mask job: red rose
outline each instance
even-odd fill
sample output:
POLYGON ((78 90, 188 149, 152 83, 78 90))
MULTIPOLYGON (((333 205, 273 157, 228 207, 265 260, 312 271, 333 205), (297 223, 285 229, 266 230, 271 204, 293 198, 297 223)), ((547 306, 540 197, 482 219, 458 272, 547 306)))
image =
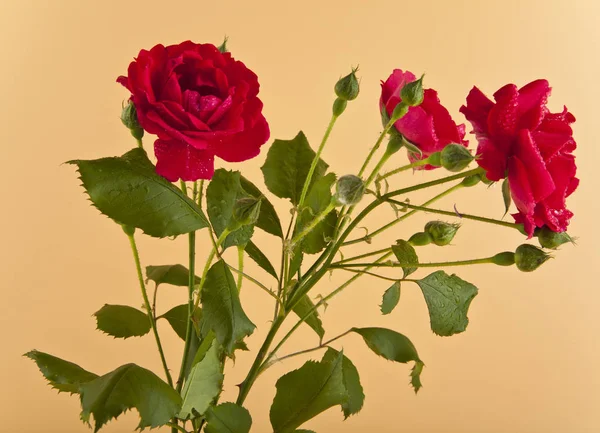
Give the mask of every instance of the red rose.
MULTIPOLYGON (((468 141, 464 140, 465 132, 464 124, 456 126, 447 109, 441 105, 436 91, 432 89, 424 89, 424 101, 418 106, 409 108, 409 112, 395 123, 395 129, 409 141, 420 149, 424 156, 420 157, 409 155, 409 159, 413 162, 417 159, 425 158, 434 153, 440 151, 448 144, 455 143, 467 146, 468 141)), ((391 117, 395 107, 401 100, 400 93, 405 84, 415 81, 416 77, 412 72, 396 69, 382 85, 382 91, 380 101, 380 112, 387 114, 387 117, 391 117)), ((435 167, 428 165, 420 168, 431 169, 435 167)))
POLYGON ((576 118, 564 108, 562 113, 550 113, 546 105, 551 88, 546 80, 536 80, 519 89, 513 84, 505 85, 494 94, 495 103, 490 100, 475 86, 469 93, 466 106, 462 106, 460 110, 472 124, 478 143, 478 163, 486 172, 488 178, 495 181, 508 177, 512 197, 519 212, 513 215, 516 221, 523 224, 530 237, 536 227, 546 226, 556 232, 565 231, 573 214, 567 209, 565 200, 577 187, 579 180, 575 177, 576 171, 575 159, 572 153, 576 146, 570 125, 576 118))
POLYGON ((132 94, 131 99, 136 107, 139 123, 146 132, 159 136, 154 145, 157 159, 157 173, 171 181, 184 180, 210 179, 214 171, 214 155, 228 162, 244 161, 258 155, 261 147, 269 138, 269 127, 262 113, 262 102, 257 97, 259 86, 256 75, 241 62, 234 60, 229 53, 221 53, 213 44, 197 44, 187 41, 177 45, 166 46, 157 45, 149 51, 143 49, 129 66, 127 77, 121 76, 117 81, 126 87, 132 94))

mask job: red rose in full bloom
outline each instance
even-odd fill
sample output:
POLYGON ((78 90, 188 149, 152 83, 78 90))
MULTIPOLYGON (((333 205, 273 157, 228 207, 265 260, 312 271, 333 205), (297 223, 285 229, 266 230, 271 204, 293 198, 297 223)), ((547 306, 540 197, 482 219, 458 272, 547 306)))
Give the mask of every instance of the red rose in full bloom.
POLYGON ((490 100, 475 86, 469 93, 466 106, 462 106, 460 110, 472 124, 478 143, 478 164, 485 169, 488 178, 495 181, 508 177, 512 197, 519 212, 513 215, 517 223, 522 223, 530 237, 536 227, 546 226, 556 232, 565 231, 573 213, 566 208, 566 198, 577 188, 579 181, 575 176, 576 172, 575 158, 572 153, 576 146, 570 125, 576 119, 566 108, 560 113, 551 113, 546 106, 551 89, 547 80, 536 80, 519 89, 513 84, 505 85, 494 94, 495 103, 490 100))
MULTIPOLYGON (((464 140, 465 134, 465 124, 458 125, 453 121, 447 109, 441 104, 436 91, 432 89, 424 89, 424 101, 418 106, 409 108, 409 112, 394 124, 397 131, 413 144, 420 149, 423 155, 419 158, 413 155, 409 155, 410 161, 427 157, 433 153, 440 151, 447 145, 451 143, 461 144, 467 147, 468 141, 464 140)), ((380 112, 387 114, 387 117, 391 117, 395 107, 401 100, 400 93, 405 84, 415 81, 416 77, 413 73, 396 69, 382 85, 382 91, 380 101, 380 112)), ((435 167, 428 165, 420 168, 431 169, 435 167)))
POLYGON ((131 99, 136 108, 139 123, 146 132, 159 136, 153 147, 157 158, 157 173, 171 181, 184 180, 210 179, 214 172, 214 155, 226 161, 237 162, 258 156, 261 147, 269 138, 269 127, 262 113, 262 103, 258 97, 259 87, 257 76, 242 63, 233 59, 229 53, 221 53, 213 44, 198 44, 187 41, 176 45, 167 46, 157 45, 150 50, 142 50, 134 61, 129 65, 127 77, 121 76, 116 80, 132 92, 131 99))

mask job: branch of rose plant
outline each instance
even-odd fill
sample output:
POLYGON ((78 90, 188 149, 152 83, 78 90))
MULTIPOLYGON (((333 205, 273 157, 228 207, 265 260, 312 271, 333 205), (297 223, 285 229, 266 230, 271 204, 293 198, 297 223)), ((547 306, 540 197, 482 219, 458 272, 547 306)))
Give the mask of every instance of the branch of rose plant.
POLYGON ((260 368, 272 342, 279 329, 287 316, 302 298, 325 275, 337 252, 354 228, 373 210, 383 203, 382 197, 389 198, 426 188, 446 183, 480 173, 481 169, 477 168, 472 170, 393 191, 375 199, 351 222, 349 226, 324 252, 317 260, 313 266, 290 295, 286 303, 284 314, 280 314, 274 321, 245 379, 240 386, 237 403, 242 404, 260 371, 260 368))
POLYGON ((486 258, 462 260, 458 261, 415 263, 401 263, 397 262, 385 263, 359 263, 337 264, 331 264, 329 269, 344 269, 358 267, 364 267, 368 266, 373 267, 383 267, 394 268, 403 267, 401 268, 410 267, 418 268, 423 267, 446 267, 479 264, 492 264, 494 257, 486 257, 486 258))
MULTIPOLYGON (((401 118, 408 111, 404 112, 400 111, 397 116, 393 117, 388 121, 373 147, 370 151, 365 161, 359 171, 358 177, 362 177, 372 158, 380 147, 384 139, 393 127, 395 122, 401 118)), ((340 209, 338 223, 335 230, 334 237, 335 239, 338 233, 343 229, 346 221, 357 205, 352 205, 349 207, 344 206, 341 210, 340 209)), ((368 187, 368 185, 377 174, 389 157, 386 152, 373 171, 365 183, 365 187, 368 187)))
POLYGON ((371 272, 362 270, 358 270, 342 267, 337 268, 337 269, 354 273, 359 274, 363 274, 368 275, 387 281, 395 282, 406 281, 406 280, 396 278, 392 278, 371 272))
POLYGON ((280 300, 274 292, 259 281, 251 276, 228 264, 227 265, 230 270, 245 278, 256 285, 276 300, 280 300))
POLYGON ((319 350, 326 347, 335 341, 342 338, 347 335, 354 330, 350 329, 341 334, 326 341, 312 348, 306 349, 289 354, 278 358, 276 361, 279 362, 292 357, 308 353, 319 350))
POLYGON ((284 302, 282 298, 283 294, 283 290, 287 281, 287 269, 289 258, 288 251, 286 247, 288 240, 294 226, 294 221, 296 214, 296 212, 292 210, 290 220, 284 239, 282 239, 281 261, 280 272, 278 282, 277 298, 278 302, 276 302, 274 309, 274 321, 278 317, 280 308, 284 302))
POLYGON ((385 201, 405 207, 414 210, 437 214, 472 220, 516 229, 523 233, 524 231, 523 224, 512 223, 500 220, 464 213, 457 211, 453 212, 430 208, 425 205, 421 206, 413 205, 395 200, 391 199, 386 199, 385 201))
MULTIPOLYGON (((383 226, 371 233, 359 238, 344 242, 343 246, 345 246, 361 242, 366 242, 372 240, 373 237, 392 227, 416 213, 419 210, 413 210, 383 226)), ((454 192, 464 187, 463 183, 461 182, 433 197, 429 200, 422 204, 426 206, 433 203, 454 192)), ((388 201, 382 197, 388 197, 385 195, 380 197, 384 201, 388 201)))
POLYGON ((162 365, 164 369, 167 381, 170 386, 173 386, 173 382, 166 360, 157 328, 156 323, 154 319, 143 276, 139 254, 133 233, 126 233, 130 243, 135 263, 137 275, 145 307, 157 345, 161 360, 162 365))

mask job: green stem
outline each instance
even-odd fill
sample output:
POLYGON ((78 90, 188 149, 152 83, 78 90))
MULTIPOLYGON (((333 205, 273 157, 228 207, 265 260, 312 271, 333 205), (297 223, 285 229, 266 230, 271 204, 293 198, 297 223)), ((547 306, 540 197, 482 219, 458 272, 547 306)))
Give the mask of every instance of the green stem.
POLYGON ((172 430, 181 432, 186 433, 190 433, 182 427, 175 423, 171 422, 169 423, 168 423, 165 425, 172 428, 172 430))
POLYGON ((351 329, 327 341, 322 343, 315 347, 303 350, 286 355, 279 358, 276 360, 279 362, 292 357, 308 353, 319 350, 326 347, 330 344, 337 340, 342 338, 352 332, 354 331, 351 329))
POLYGON ((227 263, 228 268, 232 271, 245 278, 256 285, 275 299, 278 300, 277 294, 273 292, 273 291, 256 279, 249 275, 235 268, 228 264, 227 263))
POLYGON ((239 270, 237 282, 237 286, 238 294, 241 290, 241 286, 242 288, 244 273, 243 275, 244 265, 244 246, 237 246, 238 256, 238 266, 239 270))
POLYGON ((195 309, 194 304, 195 268, 195 232, 189 232, 188 237, 189 279, 188 280, 188 313, 186 325, 186 336, 180 371, 176 386, 176 391, 181 392, 183 384, 189 348, 193 337, 193 327, 192 323, 193 313, 195 309))
POLYGON ((331 118, 321 142, 309 169, 309 171, 305 180, 303 187, 298 205, 298 209, 301 211, 303 207, 304 202, 315 170, 317 165, 320 160, 320 156, 330 135, 336 121, 338 117, 334 114, 331 118))
POLYGON ((248 374, 240 386, 239 387, 239 394, 235 404, 242 405, 246 398, 260 371, 260 368, 265 357, 268 353, 269 348, 277 332, 285 319, 285 315, 279 315, 272 324, 272 325, 250 369, 248 374))
POLYGON ((225 240, 230 233, 229 229, 225 229, 219 237, 210 252, 204 267, 199 285, 198 286, 198 295, 195 300, 194 309, 198 308, 201 297, 201 294, 206 276, 211 266, 218 249, 225 240))
MULTIPOLYGON (((378 163, 376 165, 372 172, 365 182, 365 188, 368 188, 370 184, 371 184, 378 174, 381 169, 388 160, 392 155, 391 153, 385 152, 382 156, 378 163)), ((351 210, 349 210, 350 214, 351 210)))
MULTIPOLYGON (((376 230, 372 233, 359 238, 344 242, 344 246, 370 240, 375 236, 385 231, 418 212, 416 209, 405 214, 385 225, 376 230)), ((463 187, 463 183, 459 183, 437 195, 427 201, 423 205, 425 206, 435 202, 455 191, 463 187)))
POLYGON ((364 173, 370 162, 372 158, 377 151, 381 145, 384 139, 394 124, 398 119, 390 119, 379 136, 375 144, 368 154, 366 159, 359 171, 358 176, 361 177, 364 173))
POLYGON ((478 264, 488 264, 493 263, 493 257, 489 257, 485 258, 455 261, 438 262, 420 263, 365 263, 339 264, 333 264, 328 267, 331 269, 340 268, 344 269, 358 267, 389 267, 393 268, 402 267, 443 267, 458 266, 478 264))
POLYGON ((156 326, 156 322, 153 317, 152 310, 144 281, 138 250, 133 234, 129 235, 128 236, 134 259, 138 278, 146 310, 156 342, 168 384, 173 387, 172 378, 168 368, 161 342, 156 326))
POLYGON ((410 164, 403 166, 402 166, 384 174, 376 180, 381 181, 385 179, 401 172, 419 167, 425 165, 429 163, 428 158, 424 158, 426 159, 418 160, 410 164))
POLYGON ((425 206, 421 206, 413 205, 401 202, 395 200, 389 199, 385 201, 419 211, 420 211, 438 214, 477 221, 516 229, 523 232, 523 224, 512 223, 500 220, 483 217, 474 215, 457 212, 446 211, 437 209, 429 208, 425 206))
POLYGON ((407 281, 404 279, 392 278, 377 274, 376 273, 362 270, 358 270, 347 268, 337 268, 341 270, 359 274, 363 274, 372 276, 386 281, 396 282, 403 281, 407 281))
POLYGON ((336 204, 335 199, 332 199, 328 206, 313 219, 307 226, 302 229, 302 231, 292 238, 292 240, 288 243, 287 248, 288 251, 293 251, 295 246, 317 226, 322 220, 326 218, 329 213, 334 209, 336 204))
POLYGON ((202 208, 203 193, 204 187, 204 179, 202 179, 199 184, 198 192, 197 201, 199 207, 202 208))
POLYGON ((337 262, 333 263, 334 264, 341 264, 347 262, 356 260, 374 255, 380 254, 382 253, 391 251, 391 247, 387 247, 382 249, 366 253, 356 256, 343 259, 342 259, 337 262))
POLYGON ((143 142, 142 138, 136 138, 136 140, 138 147, 143 149, 143 142))

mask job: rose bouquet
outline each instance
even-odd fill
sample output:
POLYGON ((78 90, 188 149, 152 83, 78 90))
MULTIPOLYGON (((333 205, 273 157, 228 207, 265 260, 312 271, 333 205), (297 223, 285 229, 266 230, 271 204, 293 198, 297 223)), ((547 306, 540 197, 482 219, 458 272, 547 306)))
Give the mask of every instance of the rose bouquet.
POLYGON ((416 393, 420 387, 424 364, 410 338, 393 330, 376 327, 351 327, 342 334, 326 338, 320 315, 325 304, 364 274, 388 281, 380 306, 382 314, 389 314, 399 302, 402 284, 416 284, 422 292, 430 315, 431 331, 444 337, 466 330, 468 310, 478 287, 443 269, 463 265, 515 266, 523 272, 533 271, 549 259, 549 251, 573 240, 565 231, 572 216, 564 200, 577 188, 571 112, 551 113, 545 105, 551 90, 546 80, 533 81, 522 88, 509 84, 496 91, 493 102, 474 86, 460 110, 472 125, 478 148, 470 152, 464 125, 457 125, 433 89, 424 88, 422 77, 396 69, 382 85, 379 107, 384 128, 356 173, 337 176, 320 156, 337 121, 360 91, 355 69, 335 83, 331 119, 315 152, 301 131, 291 140, 273 140, 262 168, 264 185, 271 195, 291 202, 291 216, 280 218, 263 189, 237 171, 215 169, 215 161, 240 162, 256 157, 270 137, 268 122, 263 115, 257 76, 241 62, 234 59, 224 45, 185 43, 142 50, 119 81, 131 94, 120 117, 139 145, 119 157, 70 161, 78 170, 84 188, 95 208, 121 226, 131 246, 144 306, 143 310, 123 305, 106 305, 95 313, 98 329, 118 339, 153 334, 163 368, 162 377, 133 363, 99 375, 72 363, 36 350, 27 353, 55 389, 80 395, 82 420, 97 430, 127 410, 136 409, 140 417, 139 428, 169 426, 173 432, 247 433, 253 420, 243 405, 259 375, 276 362, 322 350, 324 355, 279 378, 269 416, 275 433, 301 432, 302 424, 333 406, 340 406, 346 418, 362 409, 364 396, 357 369, 347 355, 331 345, 349 334, 358 334, 374 354, 397 363, 411 363, 410 382, 416 393), (537 239, 496 255, 440 262, 423 261, 424 245, 449 246, 460 228, 459 221, 493 224, 521 232, 525 240, 537 239), (273 300, 275 315, 234 402, 220 402, 226 362, 248 347, 244 341, 255 329, 238 296, 245 282, 266 292, 273 300), (434 202, 458 190, 499 182, 507 214, 514 207, 513 222, 436 208, 434 202), (189 264, 142 266, 135 239, 137 233, 159 238, 188 235, 189 264), (435 216, 417 233, 397 233, 388 247, 372 252, 369 240, 414 215, 435 216), (167 366, 158 326, 170 325, 184 342, 180 366, 167 366), (162 313, 157 309, 157 292, 162 283, 187 287, 187 302, 162 313), (381 206, 393 206, 396 215, 389 223, 366 234, 354 231, 368 214, 381 206), (448 171, 444 176, 423 183, 393 188, 395 174, 411 170, 448 171), (282 347, 299 326, 311 327, 317 340, 300 352, 281 354, 282 347), (351 278, 317 301, 310 292, 329 272, 349 272, 351 278), (267 257, 251 239, 255 230, 267 231, 281 246, 281 257, 267 257), (246 255, 260 266, 272 280, 263 283, 243 270, 246 255), (410 193, 436 186, 446 188, 417 206, 410 201, 410 193), (210 251, 204 264, 196 266, 197 233, 210 251), (154 165, 143 146, 145 133, 154 135, 154 165), (344 256, 344 246, 361 243, 365 246, 364 254, 344 256), (287 333, 280 332, 283 323, 295 318, 296 322, 287 333), (409 159, 396 155, 403 148, 409 159))

